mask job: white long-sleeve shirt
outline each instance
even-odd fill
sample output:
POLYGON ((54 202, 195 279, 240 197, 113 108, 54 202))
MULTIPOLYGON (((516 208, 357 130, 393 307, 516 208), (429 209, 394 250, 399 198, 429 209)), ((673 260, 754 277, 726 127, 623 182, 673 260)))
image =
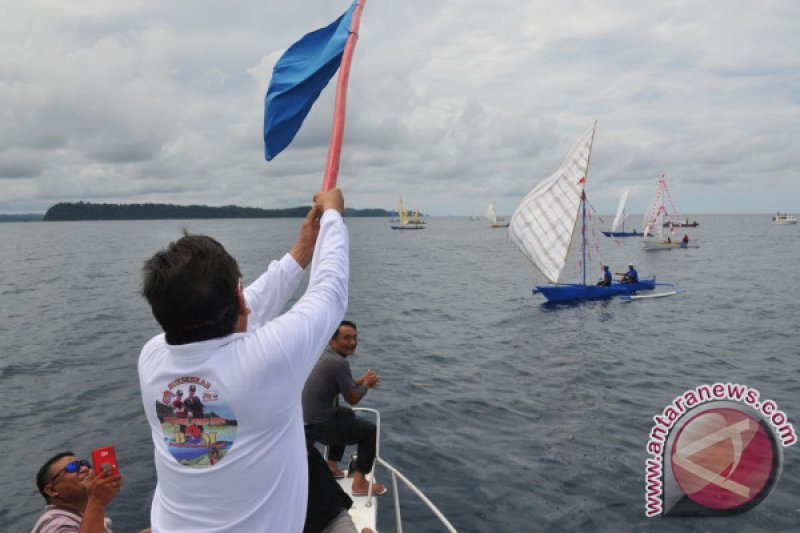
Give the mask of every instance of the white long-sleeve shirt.
POLYGON ((271 264, 266 272, 245 290, 245 298, 251 310, 248 332, 185 345, 167 345, 163 334, 154 337, 142 348, 138 368, 144 409, 152 431, 158 480, 151 510, 151 528, 155 533, 208 532, 301 532, 304 523, 307 497, 307 463, 302 419, 301 390, 317 358, 343 317, 348 300, 349 236, 340 214, 334 210, 326 210, 322 217, 307 290, 289 311, 275 318, 303 278, 301 268, 289 254, 271 264), (190 386, 202 403, 202 417, 180 406, 174 400, 187 398, 190 386))

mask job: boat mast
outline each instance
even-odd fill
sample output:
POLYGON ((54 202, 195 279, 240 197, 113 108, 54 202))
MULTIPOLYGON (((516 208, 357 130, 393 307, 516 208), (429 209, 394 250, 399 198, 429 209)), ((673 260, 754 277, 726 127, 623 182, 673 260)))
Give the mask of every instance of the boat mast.
POLYGON ((587 257, 586 248, 587 241, 586 236, 586 198, 585 191, 582 191, 581 197, 582 211, 582 253, 583 257, 582 262, 582 279, 583 285, 586 285, 586 255, 587 257))
MULTIPOLYGON (((582 252, 583 256, 582 265, 582 271, 583 285, 586 285, 586 246, 587 242, 586 235, 586 200, 585 189, 581 188, 582 219, 582 252)), ((589 152, 587 156, 583 179, 583 185, 588 178, 589 169, 593 144, 593 140, 596 130, 597 121, 595 121, 592 128, 592 133, 589 145, 589 152)))

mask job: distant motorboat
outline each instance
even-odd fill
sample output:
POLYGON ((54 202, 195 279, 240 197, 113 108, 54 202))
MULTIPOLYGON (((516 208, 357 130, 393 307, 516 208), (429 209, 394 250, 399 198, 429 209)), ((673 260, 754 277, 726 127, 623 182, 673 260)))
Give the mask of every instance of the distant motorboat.
POLYGON ((685 216, 684 220, 680 221, 673 220, 664 222, 662 227, 670 227, 670 226, 674 227, 685 228, 689 227, 694 228, 699 226, 699 223, 697 221, 689 222, 689 218, 685 216))
POLYGON ((777 212, 775 216, 772 217, 772 223, 780 225, 797 224, 797 217, 784 213, 777 212))

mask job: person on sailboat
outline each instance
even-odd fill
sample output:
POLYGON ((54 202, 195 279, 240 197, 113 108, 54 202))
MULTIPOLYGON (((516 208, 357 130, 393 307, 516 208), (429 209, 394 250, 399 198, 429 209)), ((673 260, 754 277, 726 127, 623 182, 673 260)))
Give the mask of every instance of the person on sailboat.
POLYGON ((603 265, 603 279, 596 284, 599 286, 610 286, 612 283, 612 276, 608 265, 603 265))
POLYGON ((682 243, 687 244, 689 243, 689 239, 688 234, 685 234, 682 239, 682 243))
POLYGON ((621 275, 622 277, 620 281, 623 283, 638 283, 638 273, 635 269, 633 264, 629 264, 627 273, 617 273, 617 275, 621 275))

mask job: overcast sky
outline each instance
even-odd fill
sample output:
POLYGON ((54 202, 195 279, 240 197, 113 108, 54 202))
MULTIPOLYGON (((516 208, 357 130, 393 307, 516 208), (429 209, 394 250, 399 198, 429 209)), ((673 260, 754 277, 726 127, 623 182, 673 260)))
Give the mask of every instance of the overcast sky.
MULTIPOLYGON (((550 1, 470 0, 367 0, 350 78, 346 128, 339 179, 348 207, 393 209, 400 194, 407 206, 433 215, 482 215, 491 199, 501 214, 510 214, 528 190, 556 170, 568 151, 595 119, 598 123, 586 192, 599 213, 613 213, 621 188, 631 185, 630 212, 644 212, 655 192, 658 178, 665 173, 677 209, 685 214, 800 212, 800 45, 797 36, 800 0, 723 0, 643 2, 639 0, 550 1)), ((350 6, 348 0, 241 1, 171 0, 0 0, 0 213, 42 212, 59 201, 236 205, 270 208, 306 205, 321 185, 331 125, 335 80, 327 87, 292 145, 269 164, 263 158, 263 98, 275 61, 294 40, 332 21, 350 6)))

